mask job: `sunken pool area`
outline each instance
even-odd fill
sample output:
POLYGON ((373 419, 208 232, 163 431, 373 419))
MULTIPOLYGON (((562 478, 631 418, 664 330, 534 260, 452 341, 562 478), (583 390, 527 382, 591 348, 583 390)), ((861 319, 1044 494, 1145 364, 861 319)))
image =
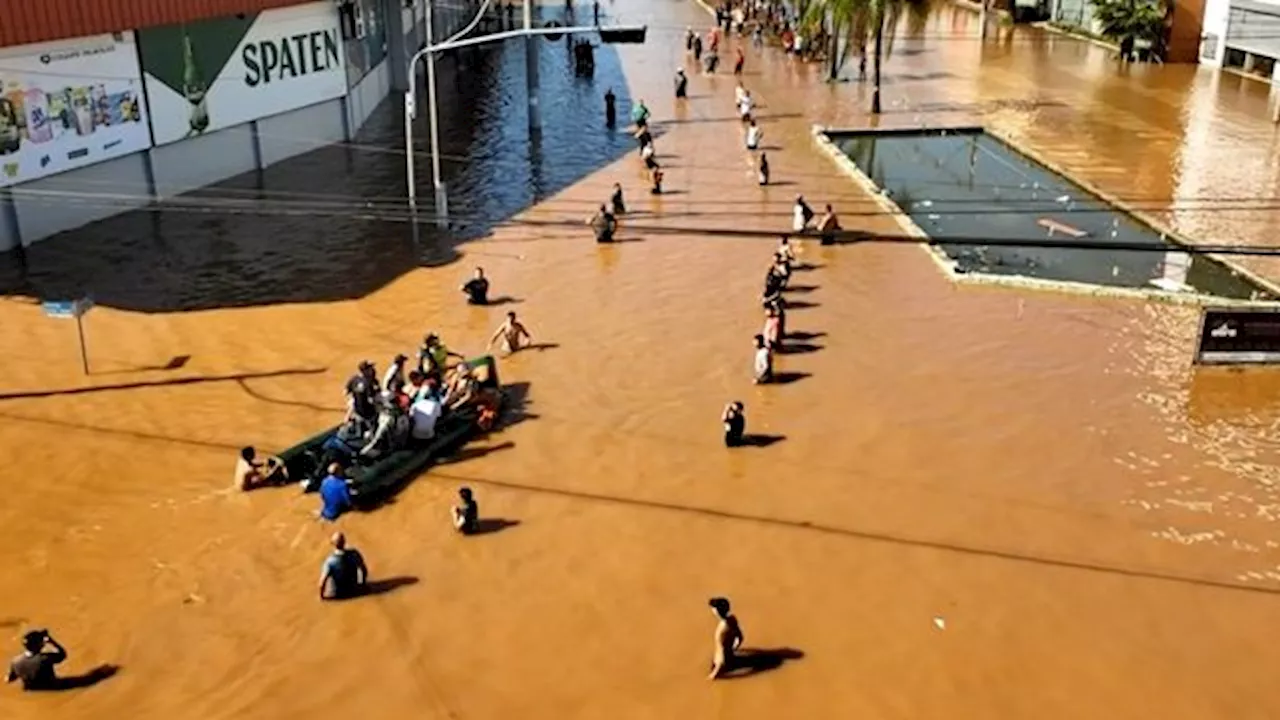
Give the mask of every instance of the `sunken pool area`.
POLYGON ((958 275, 984 275, 999 279, 1028 279, 1027 285, 1098 286, 1164 294, 1205 295, 1240 301, 1277 299, 1272 292, 1226 264, 1209 257, 1179 252, 1184 248, 1153 227, 1028 156, 1009 143, 979 128, 852 131, 820 130, 817 136, 849 160, 881 196, 936 242, 935 248, 958 275), (1041 247, 1008 245, 1019 240, 1080 243, 1083 247, 1041 247), (1114 249, 1109 244, 1152 249, 1114 249))

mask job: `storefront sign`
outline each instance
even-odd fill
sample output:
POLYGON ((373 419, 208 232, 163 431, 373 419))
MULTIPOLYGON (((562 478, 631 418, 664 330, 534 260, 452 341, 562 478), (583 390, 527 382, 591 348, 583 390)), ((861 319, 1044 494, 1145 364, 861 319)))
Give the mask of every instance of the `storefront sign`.
POLYGON ((1195 362, 1199 364, 1263 364, 1280 363, 1280 308, 1274 307, 1256 308, 1206 308, 1203 312, 1195 362))
POLYGON ((143 150, 151 146, 137 54, 132 32, 0 49, 0 187, 6 187, 143 150))
POLYGON ((156 144, 169 143, 343 96, 347 92, 342 43, 336 7, 332 2, 319 2, 253 14, 143 30, 138 31, 143 73, 152 111, 152 128, 156 144))

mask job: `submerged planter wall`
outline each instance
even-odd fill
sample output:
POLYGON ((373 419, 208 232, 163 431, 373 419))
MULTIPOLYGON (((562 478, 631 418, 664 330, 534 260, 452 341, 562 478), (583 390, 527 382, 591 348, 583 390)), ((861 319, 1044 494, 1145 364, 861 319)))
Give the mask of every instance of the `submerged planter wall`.
POLYGON ((928 249, 940 266, 956 280, 1164 299, 1183 302, 1270 301, 1280 296, 1274 287, 1244 271, 1204 255, 1191 255, 1189 267, 1179 277, 1186 285, 1177 290, 1159 279, 1166 275, 1166 261, 1171 267, 1186 260, 1185 244, 1002 139, 977 127, 943 129, 875 131, 840 131, 814 128, 815 141, 856 181, 876 196, 883 210, 893 213, 907 234, 929 240, 928 249), (1049 238, 1098 245, 1124 243, 1145 249, 1017 247, 1006 243, 1049 238), (974 244, 973 239, 988 239, 1005 245, 974 244))

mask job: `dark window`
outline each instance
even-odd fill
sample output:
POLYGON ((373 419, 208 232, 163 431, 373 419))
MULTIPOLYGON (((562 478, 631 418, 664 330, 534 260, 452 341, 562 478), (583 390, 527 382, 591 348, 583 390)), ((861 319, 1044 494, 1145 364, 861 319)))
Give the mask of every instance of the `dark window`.
POLYGON ((1235 68, 1242 68, 1244 65, 1246 54, 1244 51, 1232 48, 1227 48, 1223 63, 1224 67, 1235 68))

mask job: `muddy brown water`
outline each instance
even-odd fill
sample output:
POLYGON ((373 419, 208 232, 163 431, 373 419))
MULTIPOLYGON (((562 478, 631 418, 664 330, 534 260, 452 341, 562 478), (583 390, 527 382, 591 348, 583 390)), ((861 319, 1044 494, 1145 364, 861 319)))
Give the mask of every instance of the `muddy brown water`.
MULTIPOLYGON (((456 247, 463 261, 413 269, 353 299, 169 313, 97 308, 86 320, 94 375, 80 378, 73 327, 18 297, 2 300, 0 442, 11 462, 0 512, 0 618, 6 631, 47 624, 71 649, 68 673, 116 663, 118 675, 86 691, 40 696, 0 692, 2 718, 250 718, 335 717, 526 718, 819 717, 1270 718, 1280 712, 1271 670, 1280 657, 1267 631, 1280 620, 1275 433, 1280 375, 1190 371, 1195 311, 1136 302, 952 286, 918 248, 868 245, 802 248, 807 270, 789 324, 813 348, 778 360, 798 381, 765 389, 751 386, 749 339, 762 323, 754 302, 772 242, 641 232, 647 224, 781 227, 794 193, 851 208, 866 200, 809 145, 809 121, 865 122, 856 86, 828 87, 778 55, 749 56, 747 80, 760 93, 778 188, 756 188, 732 115, 732 80, 693 77, 688 108, 672 109, 667 72, 684 24, 706 21, 697 7, 674 1, 619 9, 668 30, 620 53, 633 92, 671 123, 659 141, 673 195, 644 196, 636 157, 626 156, 539 204, 525 217, 579 218, 619 180, 637 211, 616 247, 597 247, 577 228, 498 227, 491 236, 456 247), (277 450, 334 421, 344 375, 364 356, 383 362, 434 328, 455 348, 477 352, 505 309, 516 309, 547 348, 502 360, 503 381, 528 385, 520 420, 415 481, 385 507, 337 523, 395 589, 360 601, 322 606, 314 587, 330 527, 312 520, 317 500, 289 489, 228 493, 234 451, 246 442, 277 450), (751 647, 799 649, 805 655, 748 680, 705 682, 713 623, 705 599, 719 593, 733 598, 751 647), (448 505, 462 483, 475 488, 484 515, 519 522, 483 537, 460 539, 447 529, 448 505), (746 401, 749 431, 784 436, 771 446, 729 453, 719 446, 718 412, 729 398, 746 401), (456 287, 478 262, 517 304, 480 310, 460 304, 456 287), (153 370, 182 354, 191 358, 178 370, 153 370)), ((1119 147, 1124 99, 1195 91, 1182 69, 1117 78, 1095 50, 1044 38, 982 52, 975 44, 944 40, 890 62, 888 73, 949 72, 949 79, 889 85, 887 100, 978 102, 1051 78, 1088 78, 1056 85, 1070 101, 1094 91, 1098 104, 1049 111, 1080 118, 1075 147, 1119 147)), ((1130 177, 1132 194, 1175 196, 1167 158, 1130 177)), ((1035 110, 994 109, 994 121, 1043 137, 1035 110)), ((889 220, 870 216, 845 225, 891 232, 889 220)), ((972 27, 960 14, 937 19, 946 33, 972 27)), ((1149 126, 1195 121, 1156 115, 1149 126)))

